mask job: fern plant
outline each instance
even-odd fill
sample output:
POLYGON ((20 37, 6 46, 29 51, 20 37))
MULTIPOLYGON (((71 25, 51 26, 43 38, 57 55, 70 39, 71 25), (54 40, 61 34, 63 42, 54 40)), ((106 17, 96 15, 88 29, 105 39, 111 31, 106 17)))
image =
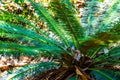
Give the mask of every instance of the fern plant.
MULTIPOLYGON (((47 57, 51 57, 53 59, 49 62, 42 62, 30 65, 25 66, 15 72, 15 74, 12 74, 7 77, 7 80, 28 79, 35 76, 36 75, 40 75, 38 80, 93 80, 118 80, 120 76, 120 73, 117 71, 120 69, 115 67, 119 67, 120 63, 119 59, 120 53, 120 46, 118 46, 110 48, 112 44, 117 43, 120 39, 120 32, 119 34, 120 26, 120 21, 118 21, 114 23, 109 22, 109 24, 103 21, 99 27, 93 32, 95 34, 89 35, 89 30, 85 27, 81 25, 78 16, 78 12, 74 5, 68 0, 51 0, 50 3, 49 8, 46 9, 41 3, 37 3, 32 0, 28 0, 37 14, 38 17, 43 21, 44 21, 47 26, 48 30, 47 31, 43 30, 27 19, 7 11, 1 10, 1 12, 2 12, 8 16, 11 16, 18 21, 22 22, 28 26, 28 28, 26 28, 20 24, 15 24, 8 21, 0 21, 0 34, 1 32, 0 39, 1 37, 0 44, 0 51, 2 54, 9 55, 14 54, 12 55, 20 54, 24 55, 37 57, 39 55, 47 57)), ((117 4, 116 3, 120 0, 116 0, 112 5, 109 10, 110 10, 108 14, 112 14, 112 10, 116 8, 117 4)), ((108 16, 103 19, 105 20, 109 20, 109 16, 108 16)), ((2 17, 6 17, 3 14, 2 17)), ((88 28, 92 28, 94 27, 90 27, 88 28)))

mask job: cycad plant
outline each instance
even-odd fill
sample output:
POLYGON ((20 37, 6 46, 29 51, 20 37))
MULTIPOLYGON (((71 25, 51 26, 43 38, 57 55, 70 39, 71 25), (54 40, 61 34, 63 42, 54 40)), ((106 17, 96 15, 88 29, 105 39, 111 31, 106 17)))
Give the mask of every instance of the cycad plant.
MULTIPOLYGON (((40 20, 44 21, 45 25, 47 25, 47 30, 39 28, 39 27, 34 24, 35 23, 28 20, 27 19, 27 18, 19 16, 15 14, 2 10, 0 11, 5 14, 1 17, 7 17, 5 15, 10 16, 14 19, 23 23, 27 25, 27 29, 26 27, 19 24, 12 23, 8 21, 4 20, 5 21, 0 21, 0 34, 1 32, 0 39, 0 51, 2 54, 9 55, 13 54, 14 55, 20 54, 22 55, 33 56, 37 58, 39 56, 49 57, 51 59, 47 62, 40 62, 35 64, 31 64, 23 67, 13 73, 8 75, 7 80, 16 80, 20 79, 25 80, 29 79, 38 80, 34 78, 32 78, 36 75, 40 75, 36 77, 40 80, 119 80, 120 77, 119 68, 118 68, 120 63, 119 59, 120 53, 120 47, 119 45, 114 47, 112 45, 116 43, 120 40, 120 33, 119 20, 114 23, 109 23, 109 24, 104 21, 98 26, 95 27, 98 28, 94 31, 93 29, 93 34, 91 35, 89 31, 94 27, 91 26, 85 27, 80 24, 80 21, 78 17, 78 12, 75 6, 68 0, 51 0, 49 4, 49 7, 45 8, 41 3, 37 3, 32 0, 29 0, 30 3, 34 10, 37 14, 37 16, 40 20)), ((112 14, 112 10, 115 10, 118 2, 120 0, 116 0, 109 9, 109 15, 112 14)), ((103 20, 109 20, 109 16, 103 18, 103 20)))

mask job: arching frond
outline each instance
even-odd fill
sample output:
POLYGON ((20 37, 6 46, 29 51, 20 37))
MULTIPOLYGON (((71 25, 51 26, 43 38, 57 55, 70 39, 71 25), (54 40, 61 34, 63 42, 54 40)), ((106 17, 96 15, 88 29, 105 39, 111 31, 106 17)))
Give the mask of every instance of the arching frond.
POLYGON ((58 21, 59 25, 64 28, 64 30, 68 32, 72 38, 74 43, 74 45, 78 50, 79 48, 79 41, 82 37, 83 39, 83 34, 82 25, 81 27, 80 22, 78 18, 78 14, 74 7, 69 1, 70 0, 60 0, 62 1, 58 0, 52 0, 51 3, 51 8, 53 12, 54 10, 54 13, 52 14, 54 14, 57 21, 58 21))
POLYGON ((120 72, 116 72, 112 70, 108 70, 102 69, 104 70, 93 70, 92 73, 95 79, 98 80, 102 79, 103 80, 114 80, 118 79, 120 74, 118 73, 120 72))
MULTIPOLYGON (((99 70, 93 70, 96 72, 101 75, 104 80, 104 78, 108 80, 113 80, 112 77, 109 76, 103 72, 99 70)), ((97 76, 97 77, 95 76, 96 78, 100 78, 97 76)))
POLYGON ((52 16, 51 14, 50 16, 50 14, 41 4, 33 2, 34 1, 30 0, 31 4, 33 5, 35 10, 36 10, 36 12, 40 17, 42 20, 46 22, 51 31, 57 35, 66 45, 66 46, 70 46, 70 44, 68 40, 68 36, 66 37, 67 34, 66 33, 64 29, 57 24, 57 23, 52 16))
POLYGON ((111 64, 113 60, 113 63, 116 58, 116 61, 115 62, 119 63, 120 50, 120 49, 119 45, 118 47, 116 47, 111 50, 106 54, 102 55, 95 59, 93 60, 96 62, 106 61, 110 61, 111 59, 111 64))
POLYGON ((30 65, 24 66, 18 69, 18 70, 11 74, 7 74, 9 75, 5 78, 8 80, 13 80, 20 79, 25 80, 29 77, 32 77, 41 73, 44 71, 44 72, 51 69, 57 68, 58 66, 56 63, 52 62, 40 62, 42 63, 38 63, 30 65))
POLYGON ((113 43, 114 43, 120 40, 120 33, 119 32, 120 28, 119 24, 120 26, 120 21, 117 21, 117 22, 110 26, 108 26, 108 29, 106 25, 106 29, 102 30, 101 32, 97 33, 89 38, 89 39, 82 42, 81 45, 81 50, 84 54, 85 53, 91 49, 97 48, 97 49, 101 47, 101 46, 105 46, 110 44, 113 43))
POLYGON ((16 42, 13 43, 8 40, 8 42, 4 40, 1 42, 1 52, 2 52, 5 50, 3 49, 11 49, 7 51, 7 50, 6 51, 6 52, 10 52, 9 53, 14 51, 18 51, 18 50, 29 54, 29 50, 31 53, 35 53, 36 49, 39 52, 43 51, 41 52, 47 51, 51 53, 54 51, 58 53, 66 52, 62 47, 61 48, 59 44, 61 44, 57 41, 46 38, 45 37, 38 34, 32 31, 28 30, 25 29, 18 26, 12 24, 8 24, 3 22, 0 22, 1 36, 2 37, 4 38, 2 39, 6 39, 3 37, 7 37, 8 39, 12 39, 16 42), (5 44, 3 43, 6 42, 5 44))
MULTIPOLYGON (((44 42, 42 43, 48 44, 52 42, 54 45, 55 44, 59 43, 57 42, 55 43, 54 41, 54 44, 53 41, 51 40, 49 40, 44 37, 45 36, 40 35, 33 31, 24 29, 25 28, 21 28, 19 25, 17 28, 17 25, 9 24, 11 23, 0 22, 0 28, 1 28, 3 32, 2 33, 4 36, 4 31, 8 33, 11 33, 16 35, 17 34, 21 35, 26 36, 35 40, 39 41, 40 42, 44 42), (23 32, 24 32, 24 33, 23 34, 23 32)), ((12 37, 12 36, 11 35, 11 37, 12 37)), ((22 37, 23 36, 21 36, 21 37, 22 37)))

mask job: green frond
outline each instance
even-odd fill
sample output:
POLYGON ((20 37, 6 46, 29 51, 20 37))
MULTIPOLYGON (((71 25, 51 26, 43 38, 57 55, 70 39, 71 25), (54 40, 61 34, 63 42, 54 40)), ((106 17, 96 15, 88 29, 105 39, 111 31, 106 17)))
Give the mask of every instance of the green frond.
MULTIPOLYGON (((20 27, 22 26, 17 25, 9 24, 11 23, 6 23, 1 21, 0 24, 0 29, 2 29, 2 33, 0 33, 4 35, 4 31, 8 33, 16 34, 14 35, 19 34, 16 36, 21 35, 26 36, 26 37, 31 38, 39 42, 46 43, 44 44, 52 45, 54 45, 52 44, 56 45, 60 43, 54 40, 50 40, 49 38, 45 38, 44 36, 40 35, 35 32, 28 30, 27 30, 23 28, 20 27), (23 34, 23 32, 24 32, 24 33, 23 34)), ((8 34, 8 35, 9 35, 10 34, 8 34)), ((12 39, 12 36, 11 37, 12 39)), ((13 37, 14 37, 14 36, 13 35, 13 37)), ((22 37, 23 36, 21 36, 21 37, 22 37)), ((60 46, 60 45, 59 44, 59 46, 60 46)))
POLYGON ((30 38, 32 38, 38 41, 41 41, 41 39, 43 43, 46 42, 45 38, 44 38, 36 33, 29 30, 27 30, 23 28, 18 27, 18 25, 16 28, 16 26, 12 24, 8 24, 3 22, 0 22, 0 27, 3 31, 1 34, 5 35, 4 34, 4 31, 9 33, 10 33, 14 34, 12 33, 17 34, 29 37, 30 38), (24 32, 24 33, 23 34, 23 32, 24 32))
MULTIPOLYGON (((119 20, 115 22, 117 23, 112 24, 114 25, 110 27, 112 28, 106 29, 106 30, 111 33, 115 33, 115 35, 120 35, 120 19, 117 19, 119 20)), ((119 37, 118 39, 120 39, 119 37)))
POLYGON ((115 63, 119 63, 119 56, 120 56, 120 47, 119 46, 114 48, 108 52, 109 52, 98 57, 98 58, 94 59, 94 61, 93 62, 102 62, 103 61, 105 62, 105 61, 111 61, 111 62, 108 63, 112 63, 115 62, 115 63), (116 61, 114 61, 116 59, 116 61), (113 62, 112 61, 113 61, 113 62))
MULTIPOLYGON (((44 31, 44 30, 41 29, 37 26, 33 24, 35 23, 32 23, 28 20, 27 19, 12 13, 2 10, 0 10, 1 11, 7 16, 1 16, 5 18, 7 17, 14 18, 16 21, 26 23, 24 24, 28 25, 27 31, 28 30, 36 32, 40 32, 40 35, 45 36, 43 37, 48 38, 46 40, 50 39, 49 40, 50 40, 57 46, 64 49, 65 48, 61 47, 58 43, 60 43, 56 40, 50 37, 49 38, 49 33, 44 31)), ((19 27, 24 28, 21 24, 19 27)), ((7 23, 9 23, 8 20, 7 23)), ((5 20, 5 22, 6 22, 6 21, 5 20)), ((18 25, 18 24, 17 23, 17 25, 18 25)), ((49 42, 50 41, 48 41, 48 42, 49 42)))
POLYGON ((8 24, 3 22, 0 22, 0 25, 1 37, 3 37, 3 39, 7 37, 8 39, 12 39, 15 40, 15 43, 12 43, 12 42, 8 40, 9 41, 7 44, 7 42, 3 40, 5 42, 1 42, 2 46, 1 44, 2 49, 1 47, 1 52, 5 51, 4 50, 3 48, 7 49, 8 48, 15 48, 15 51, 14 49, 12 50, 13 49, 6 51, 10 53, 10 52, 19 51, 17 52, 22 51, 26 53, 27 54, 28 52, 28 55, 30 50, 31 53, 35 53, 34 49, 35 50, 37 50, 39 52, 47 51, 54 54, 54 53, 58 52, 57 53, 67 52, 60 46, 60 43, 54 40, 51 40, 32 31, 28 30, 25 29, 18 26, 12 24, 8 24))
POLYGON ((5 78, 8 80, 18 80, 19 79, 26 80, 27 77, 32 77, 41 73, 44 71, 44 72, 51 69, 57 68, 58 66, 56 63, 52 62, 43 62, 39 63, 33 64, 26 66, 24 66, 20 68, 16 71, 14 72, 10 72, 13 74, 7 74, 9 75, 5 78))
POLYGON ((115 58, 119 58, 120 54, 120 46, 119 46, 117 47, 116 47, 109 51, 108 55, 111 57, 115 58))
MULTIPOLYGON (((30 22, 29 20, 26 19, 27 19, 21 16, 19 16, 18 15, 14 13, 14 14, 0 9, 1 12, 3 12, 4 15, 1 16, 6 19, 6 17, 9 17, 10 19, 12 18, 15 19, 15 21, 22 22, 25 23, 26 25, 28 25, 28 28, 26 28, 27 30, 34 31, 34 32, 40 32, 40 35, 44 36, 46 38, 53 41, 55 43, 56 42, 56 44, 60 42, 57 42, 57 40, 54 39, 53 38, 49 37, 49 32, 45 31, 41 29, 39 27, 35 25, 35 23, 34 22, 30 22), (4 16, 4 15, 6 15, 4 16)), ((20 26, 19 27, 25 28, 25 27, 19 24, 20 26)), ((9 20, 8 20, 7 21, 5 20, 5 22, 7 22, 8 24, 9 20)), ((56 46, 61 47, 59 45, 56 46)), ((17 23, 16 25, 18 25, 17 23)), ((4 21, 4 20, 3 20, 4 21)), ((11 23, 11 22, 10 22, 11 23)), ((7 36, 7 35, 6 35, 7 36)))
POLYGON ((92 49, 96 48, 94 49, 98 49, 103 46, 104 48, 104 46, 108 46, 109 44, 114 43, 120 40, 120 21, 119 19, 116 23, 112 23, 114 24, 103 29, 102 30, 102 31, 97 33, 93 36, 92 36, 88 39, 81 43, 81 51, 82 53, 86 53, 90 51, 91 50, 95 51, 92 49))
POLYGON ((113 79, 109 74, 104 71, 100 70, 94 70, 90 73, 92 73, 93 76, 94 74, 95 79, 98 80, 102 79, 103 80, 113 80, 113 79))
MULTIPOLYGON (((113 80, 113 78, 103 72, 99 70, 92 70, 96 72, 103 77, 105 77, 102 79, 106 78, 106 80, 113 80)), ((97 76, 96 78, 98 78, 97 76)))
MULTIPOLYGON (((33 31, 38 32, 42 35, 46 37, 47 37, 51 38, 47 35, 49 35, 49 33, 44 31, 37 26, 36 26, 34 22, 31 22, 25 18, 21 16, 18 16, 18 15, 14 13, 14 14, 7 11, 2 10, 0 9, 1 12, 3 12, 3 15, 0 17, 2 17, 2 21, 9 22, 11 23, 11 20, 5 20, 8 18, 11 19, 15 20, 16 22, 15 24, 19 25, 17 24, 21 25, 18 23, 17 22, 21 22, 27 25, 28 26, 27 30, 29 30, 33 31), (7 17, 7 18, 6 18, 6 17, 7 17)), ((22 26, 20 26, 24 28, 26 27, 22 26)))
POLYGON ((57 35, 60 39, 60 40, 64 42, 66 46, 69 46, 70 44, 68 40, 69 37, 67 36, 66 38, 66 34, 63 28, 57 24, 57 23, 52 16, 53 15, 49 15, 51 14, 41 5, 43 4, 36 3, 31 0, 30 1, 33 6, 35 10, 38 15, 39 16, 41 17, 39 18, 46 22, 51 32, 52 30, 53 34, 54 32, 56 36, 57 35))
POLYGON ((82 37, 83 39, 83 33, 82 28, 80 24, 80 22, 78 18, 78 14, 76 10, 75 11, 75 7, 68 1, 70 0, 52 0, 51 2, 51 6, 50 6, 52 11, 55 12, 52 14, 54 14, 56 19, 61 27, 65 28, 63 29, 65 30, 69 33, 73 40, 74 44, 74 45, 78 50, 79 48, 79 41, 82 37))
POLYGON ((118 80, 120 78, 120 74, 119 71, 112 70, 106 69, 102 69, 98 70, 96 69, 91 72, 91 73, 93 77, 97 80, 102 80, 100 79, 105 80, 118 80))
POLYGON ((107 46, 112 43, 114 43, 120 40, 120 35, 117 34, 117 31, 116 33, 112 33, 111 31, 111 33, 106 31, 107 32, 102 32, 97 34, 93 36, 90 36, 92 37, 87 40, 81 43, 81 51, 82 53, 86 53, 90 51, 91 50, 95 51, 92 49, 96 49, 97 51, 98 48, 107 46))
POLYGON ((42 45, 44 44, 36 46, 35 44, 35 46, 31 46, 26 44, 25 46, 25 44, 21 45, 17 43, 7 42, 0 41, 1 46, 0 44, 1 49, 0 47, 0 52, 3 52, 11 54, 9 53, 13 54, 11 53, 12 51, 15 55, 15 52, 19 51, 17 52, 25 55, 30 55, 28 56, 33 55, 34 55, 34 56, 38 54, 46 55, 45 52, 45 51, 50 53, 54 55, 54 56, 57 55, 56 56, 63 52, 65 52, 60 49, 56 47, 52 46, 42 45), (56 52, 57 54, 55 54, 56 52))

